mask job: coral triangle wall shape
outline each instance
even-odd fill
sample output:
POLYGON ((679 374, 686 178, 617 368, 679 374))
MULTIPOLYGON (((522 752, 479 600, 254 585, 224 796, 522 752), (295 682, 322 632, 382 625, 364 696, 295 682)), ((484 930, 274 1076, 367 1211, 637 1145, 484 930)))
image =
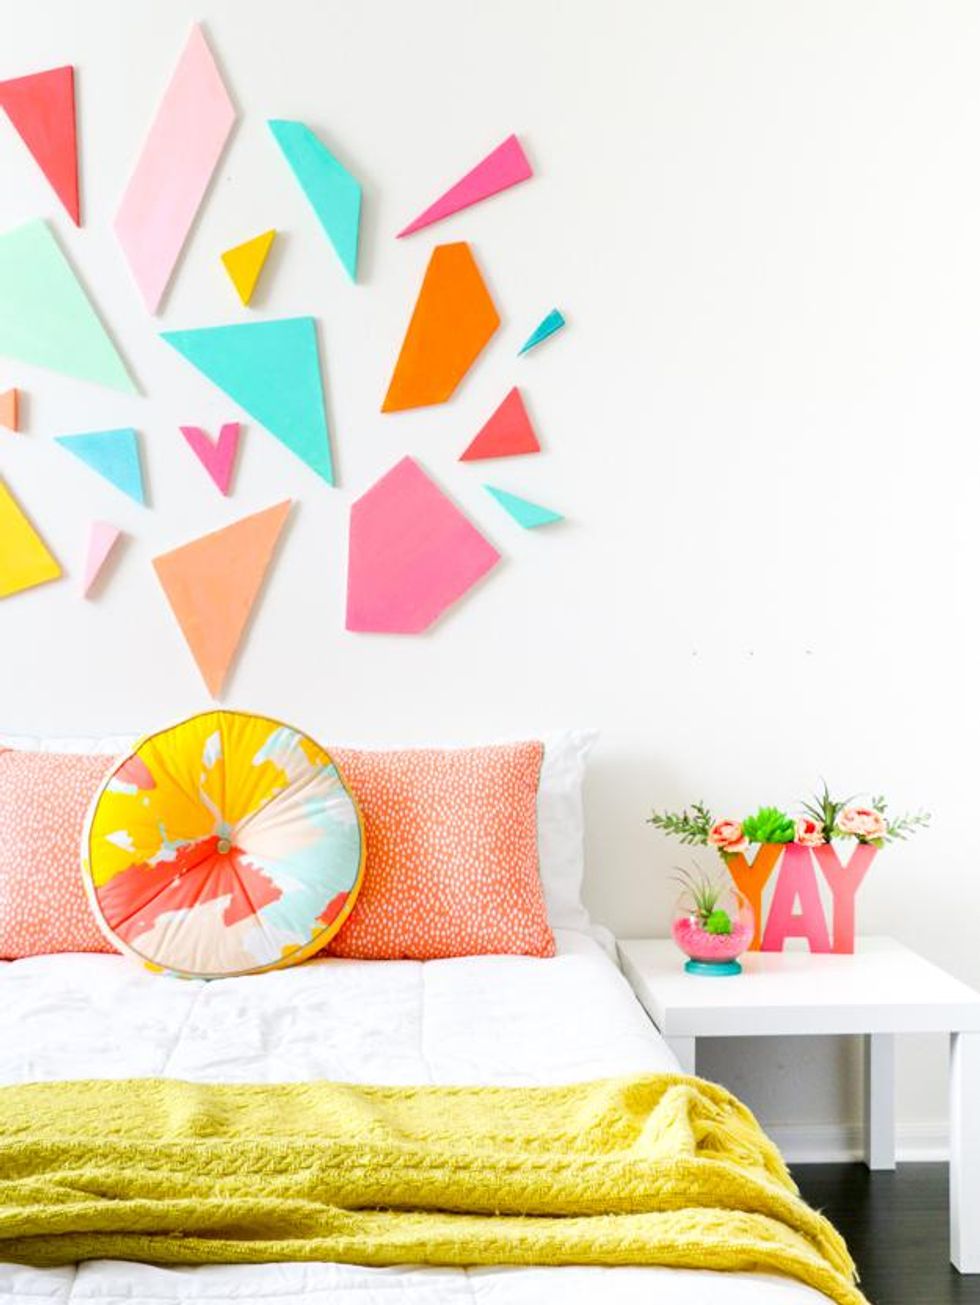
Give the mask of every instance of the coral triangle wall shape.
POLYGON ((422 632, 495 566, 501 556, 412 458, 406 456, 369 489, 351 508, 348 569, 347 630, 412 634, 422 632))
POLYGON ((78 174, 74 69, 70 66, 63 66, 0 82, 0 104, 76 226, 81 224, 78 174))
POLYGON ((329 484, 335 483, 326 416, 315 319, 306 317, 249 322, 162 333, 162 338, 329 484))
POLYGON ((510 390, 501 403, 460 456, 460 461, 472 461, 537 453, 540 449, 540 444, 531 422, 519 390, 515 387, 510 390))
POLYGON ((155 558, 153 565, 173 613, 212 697, 219 697, 245 632, 292 503, 288 500, 236 522, 155 558))
POLYGON ((156 314, 235 121, 236 111, 201 27, 194 25, 151 125, 117 213, 114 224, 117 237, 148 311, 156 314))
POLYGON ((0 235, 0 354, 70 376, 129 393, 138 391, 87 295, 47 224, 37 219, 0 235))
POLYGON ((468 244, 463 242, 437 246, 433 251, 381 411, 390 412, 447 402, 496 330, 501 320, 468 244))
POLYGON ((323 230, 352 281, 356 282, 361 203, 361 186, 353 176, 327 148, 311 129, 301 122, 273 119, 268 125, 298 183, 306 196, 323 230))
POLYGON ((0 394, 0 426, 14 432, 19 431, 19 392, 15 387, 0 394))

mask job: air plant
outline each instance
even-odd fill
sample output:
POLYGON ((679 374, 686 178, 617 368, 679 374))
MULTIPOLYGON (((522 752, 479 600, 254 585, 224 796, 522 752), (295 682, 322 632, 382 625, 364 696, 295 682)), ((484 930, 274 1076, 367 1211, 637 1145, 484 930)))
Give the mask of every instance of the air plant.
POLYGON ((673 879, 682 886, 693 908, 691 913, 697 918, 699 924, 706 932, 718 935, 726 935, 732 933, 732 922, 730 914, 718 905, 727 889, 727 884, 698 869, 694 872, 678 867, 673 879))

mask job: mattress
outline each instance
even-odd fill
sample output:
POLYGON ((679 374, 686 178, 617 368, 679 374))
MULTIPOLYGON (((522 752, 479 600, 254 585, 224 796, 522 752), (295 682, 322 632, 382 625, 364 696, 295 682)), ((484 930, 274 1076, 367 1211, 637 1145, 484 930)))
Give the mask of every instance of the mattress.
MULTIPOLYGON (((321 1078, 360 1083, 526 1085, 563 1083, 624 1074, 677 1069, 675 1061, 604 949, 584 934, 558 931, 558 955, 551 959, 492 956, 428 962, 365 962, 327 958, 282 971, 209 983, 153 975, 121 956, 71 954, 0 963, 0 1083, 92 1078, 170 1077, 201 1082, 282 1082, 321 1078)), ((458 1302, 470 1305, 585 1305, 601 1298, 608 1305, 704 1305, 815 1305, 826 1298, 801 1284, 777 1276, 652 1268, 547 1267, 450 1269, 414 1266, 379 1269, 309 1263, 173 1268, 94 1260, 74 1268, 38 1270, 0 1263, 0 1302, 207 1303, 273 1302, 277 1305, 429 1305, 458 1302)))

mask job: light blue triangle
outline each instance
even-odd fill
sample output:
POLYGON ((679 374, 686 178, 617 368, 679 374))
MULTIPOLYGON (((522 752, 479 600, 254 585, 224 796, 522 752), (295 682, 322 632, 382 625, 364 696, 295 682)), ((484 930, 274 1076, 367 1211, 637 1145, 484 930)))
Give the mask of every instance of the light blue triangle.
POLYGON ((562 514, 487 484, 483 486, 511 516, 522 526, 529 529, 564 520, 562 514))
POLYGON ((288 120, 269 120, 268 124, 284 156, 312 207, 321 225, 352 281, 356 281, 361 200, 361 186, 308 127, 300 122, 288 120))
POLYGON ((315 318, 299 317, 166 332, 161 337, 328 483, 334 484, 333 470, 320 369, 315 318))
POLYGON ((138 503, 143 504, 145 500, 137 431, 130 427, 110 430, 56 437, 56 441, 107 480, 138 503))
POLYGON ((519 351, 519 356, 527 352, 565 326, 565 319, 559 309, 552 309, 533 331, 519 351))

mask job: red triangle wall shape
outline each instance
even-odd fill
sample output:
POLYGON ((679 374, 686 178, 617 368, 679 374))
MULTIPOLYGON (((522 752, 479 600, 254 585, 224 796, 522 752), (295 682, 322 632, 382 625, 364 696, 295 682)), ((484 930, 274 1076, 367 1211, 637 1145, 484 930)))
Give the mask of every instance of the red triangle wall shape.
POLYGON ((514 387, 508 394, 474 438, 460 457, 461 461, 469 461, 540 452, 540 445, 518 389, 514 387))
POLYGON ((0 103, 76 225, 80 225, 74 85, 74 70, 70 65, 0 82, 0 103))

